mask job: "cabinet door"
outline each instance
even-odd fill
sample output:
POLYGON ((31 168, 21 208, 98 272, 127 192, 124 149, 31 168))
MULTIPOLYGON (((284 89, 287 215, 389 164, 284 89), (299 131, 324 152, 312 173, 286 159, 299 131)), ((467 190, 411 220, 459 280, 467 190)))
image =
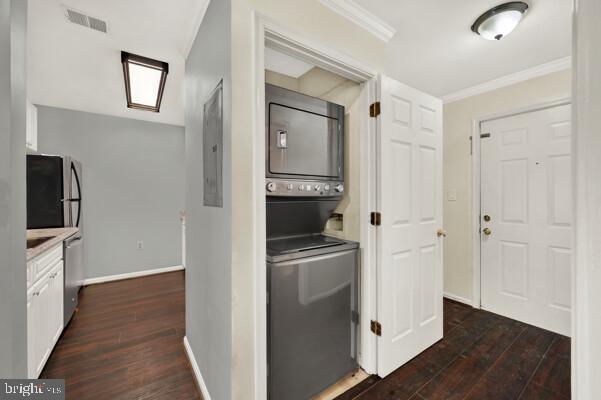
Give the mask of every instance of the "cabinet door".
POLYGON ((51 309, 49 318, 52 324, 48 327, 51 332, 51 339, 50 346, 51 350, 58 340, 62 332, 63 326, 63 302, 64 274, 63 263, 61 260, 53 270, 50 275, 51 281, 51 309))
POLYGON ((34 310, 35 310, 34 304, 38 304, 33 301, 38 296, 34 296, 34 292, 35 288, 33 288, 27 292, 27 347, 28 359, 27 357, 28 365, 28 378, 33 379, 37 378, 36 372, 37 362, 36 364, 37 356, 37 352, 35 336, 38 331, 34 310))
POLYGON ((33 305, 34 309, 33 315, 36 320, 36 329, 33 334, 35 338, 36 357, 35 361, 36 371, 36 378, 39 376, 50 353, 51 349, 51 331, 49 328, 51 322, 50 318, 51 300, 51 294, 50 273, 42 278, 38 285, 36 285, 36 289, 34 293, 33 305))

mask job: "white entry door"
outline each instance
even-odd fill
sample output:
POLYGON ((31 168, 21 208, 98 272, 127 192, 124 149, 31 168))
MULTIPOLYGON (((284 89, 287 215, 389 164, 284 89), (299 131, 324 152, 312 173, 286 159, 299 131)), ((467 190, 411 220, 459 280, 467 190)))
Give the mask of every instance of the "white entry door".
POLYGON ((515 319, 565 335, 570 334, 572 203, 570 141, 570 105, 563 105, 485 122, 481 126, 481 229, 482 308, 515 319))
POLYGON ((377 203, 381 216, 381 225, 377 230, 378 245, 377 254, 377 292, 378 321, 381 326, 381 335, 378 339, 378 375, 384 377, 442 338, 443 334, 442 253, 442 238, 436 234, 442 225, 442 104, 440 100, 386 77, 380 77, 378 92, 382 109, 377 122, 378 139, 377 150, 377 203))

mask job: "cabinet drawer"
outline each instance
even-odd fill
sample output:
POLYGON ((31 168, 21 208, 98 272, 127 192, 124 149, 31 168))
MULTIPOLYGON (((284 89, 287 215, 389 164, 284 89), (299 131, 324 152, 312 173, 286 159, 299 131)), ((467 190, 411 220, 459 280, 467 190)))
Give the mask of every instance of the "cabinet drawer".
POLYGON ((43 255, 38 258, 34 260, 34 275, 33 280, 34 282, 44 275, 48 270, 50 268, 63 258, 63 247, 61 242, 60 244, 44 253, 43 255))

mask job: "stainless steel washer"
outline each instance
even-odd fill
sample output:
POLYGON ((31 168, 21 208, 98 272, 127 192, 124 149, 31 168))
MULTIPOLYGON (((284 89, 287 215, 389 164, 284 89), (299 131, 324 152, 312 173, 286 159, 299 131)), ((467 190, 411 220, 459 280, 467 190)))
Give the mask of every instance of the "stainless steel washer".
POLYGON ((269 327, 268 334, 269 395, 271 400, 305 400, 319 393, 357 368, 356 356, 357 312, 358 243, 340 240, 317 234, 267 240, 267 260, 269 301, 268 308, 269 327))

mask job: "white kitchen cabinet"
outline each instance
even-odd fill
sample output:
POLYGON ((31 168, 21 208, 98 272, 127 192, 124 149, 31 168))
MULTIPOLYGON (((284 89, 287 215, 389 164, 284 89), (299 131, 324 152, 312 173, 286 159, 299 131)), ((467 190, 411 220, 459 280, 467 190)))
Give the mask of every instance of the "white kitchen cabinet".
POLYGON ((27 333, 33 337, 29 340, 34 344, 31 349, 33 352, 32 358, 33 362, 29 367, 30 371, 30 378, 37 378, 42 370, 50 352, 50 330, 48 329, 50 320, 50 309, 49 305, 50 295, 50 273, 41 278, 32 288, 33 290, 31 301, 31 305, 29 308, 33 322, 33 330, 27 333))
POLYGON ((63 326, 63 309, 64 269, 62 253, 59 258, 48 259, 47 254, 55 252, 58 247, 62 250, 62 243, 40 256, 35 262, 39 263, 40 270, 46 271, 41 277, 37 278, 27 293, 28 349, 28 378, 37 379, 62 332, 63 326), (50 266, 44 265, 44 262, 52 262, 50 266))
POLYGON ((51 273, 51 308, 50 312, 51 318, 51 322, 50 326, 52 329, 51 342, 53 348, 62 333, 64 325, 63 299, 64 291, 64 265, 62 260, 53 270, 51 273))
POLYGON ((26 148, 33 151, 37 151, 38 124, 37 109, 35 105, 28 101, 27 100, 26 109, 26 148))

